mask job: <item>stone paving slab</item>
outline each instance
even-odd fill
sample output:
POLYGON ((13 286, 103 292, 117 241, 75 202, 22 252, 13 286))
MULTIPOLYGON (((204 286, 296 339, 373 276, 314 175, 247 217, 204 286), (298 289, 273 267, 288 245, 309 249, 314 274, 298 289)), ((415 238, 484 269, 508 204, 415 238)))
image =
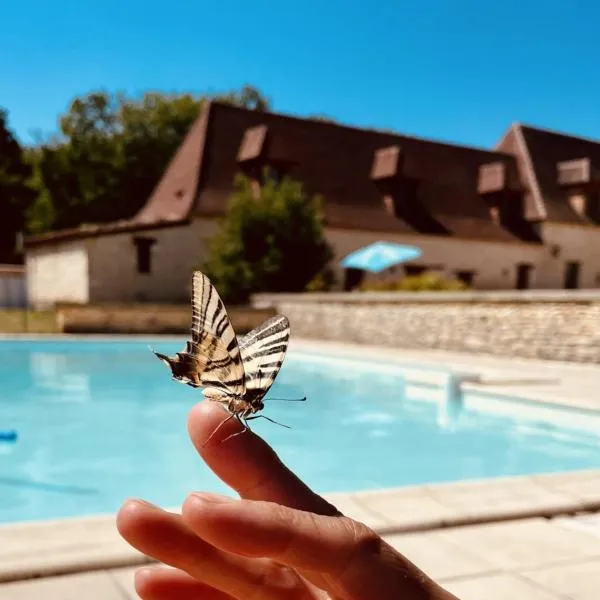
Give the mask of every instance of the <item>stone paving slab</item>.
MULTIPOLYGON (((486 524, 418 533, 390 534, 385 539, 460 600, 598 600, 600 587, 600 539, 584 532, 570 531, 547 519, 530 519, 496 524, 486 524)), ((132 600, 137 598, 133 584, 136 567, 114 569, 6 583, 0 586, 0 597, 5 600, 132 600)))
POLYGON ((537 475, 532 477, 534 481, 554 492, 562 494, 568 495, 579 500, 583 508, 590 507, 590 510, 597 510, 596 506, 597 502, 600 497, 600 470, 584 470, 565 473, 537 475))
POLYGON ((486 560, 484 556, 478 554, 456 544, 451 540, 440 535, 440 531, 431 531, 423 533, 392 534, 384 536, 387 542, 395 548, 436 581, 461 577, 469 577, 496 572, 498 568, 486 560))
POLYGON ((600 596, 600 558, 572 564, 557 565, 530 570, 522 571, 521 575, 524 579, 532 582, 559 595, 563 598, 568 598, 572 600, 598 600, 600 596))
POLYGON ((520 517, 533 514, 538 515, 546 512, 550 514, 557 512, 573 510, 574 505, 580 505, 579 498, 538 483, 544 479, 535 479, 527 476, 516 478, 497 478, 481 481, 471 481, 425 486, 429 493, 435 500, 454 509, 456 519, 465 522, 471 521, 491 520, 495 513, 501 512, 505 516, 520 517))
POLYGON ((130 596, 111 574, 106 571, 89 573, 82 573, 70 575, 14 582, 3 584, 0 588, 0 597, 4 600, 131 600, 140 598, 136 595, 130 596))
POLYGON ((134 581, 135 572, 141 567, 137 566, 135 567, 128 567, 110 570, 110 574, 121 588, 125 595, 125 598, 138 600, 139 598, 135 590, 134 581))
POLYGON ((110 568, 127 564, 140 564, 146 561, 145 557, 130 547, 117 532, 115 524, 115 516, 106 516, 0 525, 0 582, 103 568, 110 568))
POLYGON ((532 519, 446 529, 439 532, 440 537, 479 555, 484 556, 486 560, 500 570, 526 569, 535 567, 600 557, 600 540, 586 533, 560 527, 545 519, 532 519))
POLYGON ((560 596, 543 589, 517 575, 509 574, 492 575, 452 581, 446 583, 442 582, 443 587, 455 595, 460 600, 566 600, 571 597, 560 596))
MULTIPOLYGON (((593 486, 600 478, 600 469, 580 472, 549 475, 546 484, 543 476, 494 479, 479 481, 430 485, 418 487, 378 490, 345 494, 327 494, 326 498, 348 516, 365 523, 383 535, 439 529, 477 523, 521 519, 525 517, 573 514, 593 506, 600 511, 600 490, 596 497, 593 486), (578 485, 582 485, 582 497, 577 493, 578 485)), ((37 577, 141 564, 148 560, 125 543, 116 530, 114 515, 0 525, 0 582, 37 577)), ((177 513, 180 508, 169 508, 177 513)), ((449 534, 458 529, 448 529, 449 534)))

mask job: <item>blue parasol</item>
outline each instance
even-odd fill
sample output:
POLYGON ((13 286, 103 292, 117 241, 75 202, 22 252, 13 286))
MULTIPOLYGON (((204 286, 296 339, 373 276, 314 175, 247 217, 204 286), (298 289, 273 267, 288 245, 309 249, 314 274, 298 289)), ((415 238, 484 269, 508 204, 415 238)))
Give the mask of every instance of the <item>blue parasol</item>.
POLYGON ((360 269, 373 272, 378 272, 395 265, 411 261, 421 256, 422 252, 418 247, 406 245, 397 244, 389 242, 379 241, 355 251, 348 255, 341 261, 341 265, 346 268, 351 268, 360 269))

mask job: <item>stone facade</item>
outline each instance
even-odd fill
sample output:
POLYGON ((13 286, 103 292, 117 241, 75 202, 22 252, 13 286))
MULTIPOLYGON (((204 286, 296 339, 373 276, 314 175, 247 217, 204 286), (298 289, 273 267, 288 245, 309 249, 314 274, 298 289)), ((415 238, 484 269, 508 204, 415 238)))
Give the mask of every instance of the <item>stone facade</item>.
POLYGON ((23 267, 16 265, 0 265, 0 308, 24 308, 27 304, 27 292, 25 270, 23 267))
POLYGON ((195 219, 190 225, 152 230, 140 235, 151 237, 156 241, 151 250, 151 268, 149 273, 138 273, 134 242, 135 234, 127 233, 90 238, 87 243, 90 267, 89 272, 90 303, 117 302, 131 302, 188 303, 191 291, 191 275, 193 270, 199 267, 206 255, 206 241, 213 236, 218 227, 216 221, 207 219, 195 219))
POLYGON ((564 285, 567 263, 575 262, 580 264, 579 288, 600 288, 600 230, 597 226, 578 224, 543 223, 541 230, 545 245, 539 261, 535 263, 533 277, 538 288, 551 289, 561 289, 564 285))
POLYGON ((294 336, 412 349, 438 349, 505 356, 581 362, 600 363, 600 293, 595 292, 479 293, 475 292, 453 293, 438 292, 434 293, 354 293, 342 294, 260 295, 254 299, 255 306, 272 306, 290 319, 294 336))
POLYGON ((33 307, 48 307, 58 303, 91 304, 110 302, 128 302, 189 303, 191 272, 200 265, 206 253, 206 242, 217 230, 216 220, 198 219, 186 226, 157 229, 140 234, 155 239, 151 252, 151 267, 149 273, 140 273, 138 269, 134 233, 121 233, 28 248, 26 262, 29 305, 33 307))
MULTIPOLYGON (((74 241, 32 247, 27 250, 27 283, 30 305, 36 307, 48 306, 58 302, 80 303, 131 302, 187 303, 190 295, 190 276, 192 271, 200 266, 206 254, 206 242, 218 231, 218 222, 214 219, 196 218, 189 225, 151 230, 143 235, 154 239, 150 273, 139 273, 136 264, 135 233, 120 233, 74 241)), ((461 271, 473 272, 472 287, 479 290, 512 290, 516 285, 518 264, 524 263, 532 265, 530 284, 531 289, 559 289, 563 287, 566 265, 570 260, 580 263, 579 288, 600 288, 600 232, 598 228, 575 225, 544 224, 544 233, 550 242, 543 245, 443 238, 433 236, 383 235, 376 232, 327 228, 326 235, 333 248, 338 288, 343 284, 343 271, 339 265, 342 258, 351 252, 381 239, 420 247, 424 254, 412 264, 435 268, 451 278, 461 271)), ((398 277, 403 272, 399 266, 398 277)))
POLYGON ((51 306, 58 301, 86 304, 90 300, 89 293, 88 276, 89 270, 87 249, 85 240, 77 240, 54 245, 41 246, 29 249, 26 254, 26 277, 29 306, 42 307, 51 306))
MULTIPOLYGON (((343 272, 338 262, 353 251, 379 240, 418 246, 423 252, 422 256, 410 264, 430 267, 454 279, 459 271, 473 272, 472 287, 483 290, 504 289, 515 289, 517 274, 517 264, 523 263, 539 264, 547 253, 547 248, 537 244, 519 243, 506 243, 482 240, 468 240, 436 236, 416 235, 382 234, 375 232, 352 230, 327 229, 326 233, 335 253, 334 264, 336 268, 338 282, 343 281, 343 272)), ((535 272, 532 281, 532 287, 536 287, 535 272)), ((397 270, 400 277, 404 267, 400 266, 397 270)))

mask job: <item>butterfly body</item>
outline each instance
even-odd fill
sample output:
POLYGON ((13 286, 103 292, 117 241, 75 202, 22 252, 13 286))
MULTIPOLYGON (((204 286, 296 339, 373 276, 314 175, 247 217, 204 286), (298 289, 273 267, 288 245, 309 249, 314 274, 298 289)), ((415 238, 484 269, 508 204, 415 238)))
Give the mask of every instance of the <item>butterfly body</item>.
POLYGON ((247 421, 259 417, 275 422, 270 418, 256 414, 264 408, 263 399, 269 390, 281 367, 286 353, 290 335, 289 320, 283 314, 272 317, 238 341, 224 305, 215 288, 203 273, 196 271, 193 276, 192 295, 192 320, 191 337, 184 350, 171 357, 155 352, 156 356, 170 367, 173 379, 194 387, 202 387, 205 397, 220 404, 237 420, 244 426, 244 431, 248 428, 247 421))

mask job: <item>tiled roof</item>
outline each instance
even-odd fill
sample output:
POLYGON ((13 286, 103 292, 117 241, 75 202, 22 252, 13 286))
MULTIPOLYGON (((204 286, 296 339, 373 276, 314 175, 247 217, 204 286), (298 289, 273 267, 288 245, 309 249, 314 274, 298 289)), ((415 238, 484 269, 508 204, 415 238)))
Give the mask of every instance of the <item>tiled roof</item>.
POLYGON ((557 179, 557 165, 562 162, 577 159, 589 159, 594 167, 600 166, 600 141, 596 141, 517 123, 512 126, 498 145, 498 149, 516 155, 522 178, 528 190, 526 201, 526 216, 531 219, 567 223, 584 223, 586 218, 577 214, 569 205, 567 190, 559 185, 557 179))
POLYGON ((304 183, 306 191, 323 195, 326 224, 331 227, 377 231, 436 234, 471 239, 506 241, 532 240, 530 232, 518 224, 509 231, 492 221, 485 199, 478 195, 479 170, 483 164, 498 163, 503 164, 512 187, 518 180, 517 159, 506 152, 481 149, 269 113, 252 111, 216 103, 207 103, 145 206, 133 219, 119 223, 53 233, 26 239, 26 244, 49 243, 54 240, 108 234, 133 228, 147 228, 187 222, 193 215, 218 216, 225 212, 236 172, 240 170, 240 151, 250 157, 263 151, 271 164, 285 165, 286 173, 304 183), (414 194, 396 196, 399 217, 393 215, 385 208, 382 191, 370 177, 376 151, 392 146, 399 147, 402 155, 402 177, 419 182, 414 194))

